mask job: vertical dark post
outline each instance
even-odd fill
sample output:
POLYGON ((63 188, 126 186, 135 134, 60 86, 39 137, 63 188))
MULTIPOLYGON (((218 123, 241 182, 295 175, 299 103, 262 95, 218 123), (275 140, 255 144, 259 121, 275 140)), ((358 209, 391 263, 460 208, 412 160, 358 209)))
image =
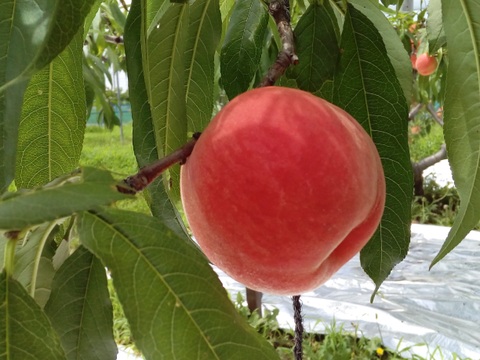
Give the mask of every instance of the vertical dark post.
POLYGON ((295 360, 302 360, 303 356, 303 348, 302 346, 304 329, 303 326, 302 307, 300 299, 300 295, 292 296, 294 314, 295 330, 294 347, 293 351, 295 360))
POLYGON ((246 295, 248 307, 251 313, 256 310, 258 310, 258 314, 262 317, 262 307, 261 309, 262 302, 262 298, 263 294, 260 292, 253 290, 249 288, 246 288, 246 295))

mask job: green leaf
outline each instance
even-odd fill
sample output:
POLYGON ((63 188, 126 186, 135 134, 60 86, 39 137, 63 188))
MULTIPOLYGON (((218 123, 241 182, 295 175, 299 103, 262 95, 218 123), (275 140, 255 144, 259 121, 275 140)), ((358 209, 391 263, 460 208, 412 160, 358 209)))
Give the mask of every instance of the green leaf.
POLYGON ((92 68, 84 63, 82 69, 83 67, 83 74, 85 82, 91 89, 95 94, 102 107, 101 110, 103 117, 103 122, 106 127, 111 130, 115 125, 120 125, 120 119, 116 115, 111 104, 108 99, 105 92, 105 85, 103 77, 101 79, 92 68))
POLYGON ((133 127, 133 145, 136 158, 140 168, 158 159, 154 131, 153 121, 149 105, 147 89, 144 77, 144 70, 142 54, 142 48, 145 52, 146 43, 144 41, 145 34, 142 29, 142 0, 133 0, 130 9, 126 22, 124 38, 127 70, 129 86, 129 95, 132 109, 133 127))
POLYGON ((84 25, 84 29, 83 38, 84 40, 87 36, 94 19, 103 1, 104 0, 94 0, 94 1, 90 10, 88 14, 85 18, 84 25))
POLYGON ((51 296, 45 308, 46 313, 59 336, 67 359, 74 360, 78 359, 101 360, 116 359, 117 349, 113 335, 113 311, 108 292, 106 272, 104 267, 98 259, 84 248, 80 247, 68 258, 60 268, 54 278, 51 296))
MULTIPOLYGON (((60 2, 55 1, 55 12, 50 13, 49 15, 54 17, 50 27, 48 40, 36 63, 36 68, 41 69, 49 63, 63 51, 84 24, 85 19, 89 13, 96 0, 69 0, 60 2)), ((51 3, 53 1, 43 0, 51 3)))
POLYGON ((17 145, 17 136, 23 96, 29 78, 37 71, 45 66, 59 54, 70 42, 82 25, 85 17, 91 6, 93 0, 71 0, 67 1, 45 0, 38 2, 29 0, 4 2, 0 5, 0 37, 2 41, 0 45, 0 191, 4 190, 13 179, 15 172, 15 160, 17 145))
POLYGON ((116 182, 107 171, 84 168, 81 174, 75 174, 55 181, 61 184, 52 184, 39 189, 8 194, 0 200, 0 229, 7 230, 19 230, 67 216, 79 211, 92 209, 98 206, 108 204, 127 197, 116 190, 116 182))
MULTIPOLYGON (((153 162, 158 159, 157 145, 154 132, 154 126, 148 99, 147 89, 144 77, 144 72, 142 54, 142 47, 146 46, 142 41, 143 37, 142 26, 142 17, 141 0, 133 0, 126 23, 124 39, 125 44, 126 60, 129 85, 129 95, 132 109, 133 127, 133 144, 135 155, 140 168, 153 162)), ((169 199, 161 179, 153 183, 144 191, 147 195, 152 214, 160 219, 165 223, 179 236, 185 236, 183 224, 179 222, 175 209, 169 199)))
POLYGON ((25 290, 17 281, 7 277, 4 271, 0 275, 0 297, 1 301, 0 312, 0 350, 3 359, 14 360, 36 360, 40 359, 59 360, 64 360, 65 356, 61 347, 58 337, 45 314, 25 290))
POLYGON ((78 230, 82 244, 102 260, 111 272, 114 285, 128 320, 137 345, 147 359, 223 359, 227 360, 246 359, 279 359, 273 348, 242 319, 233 306, 219 280, 205 258, 196 249, 194 245, 177 237, 157 219, 138 213, 108 209, 99 213, 85 212, 80 214, 78 221, 78 230))
POLYGON ((255 80, 253 84, 253 88, 254 87, 258 86, 265 76, 272 65, 277 59, 278 54, 281 43, 276 24, 273 17, 269 17, 268 25, 267 29, 263 43, 262 54, 260 59, 258 68, 255 76, 255 80))
MULTIPOLYGON (((153 124, 158 159, 184 145, 187 139, 186 93, 185 82, 185 68, 187 37, 188 33, 189 5, 171 4, 168 9, 148 36, 146 53, 147 61, 147 69, 144 69, 153 124)), ((180 202, 180 192, 179 188, 180 170, 179 166, 175 165, 165 172, 163 176, 168 195, 174 204, 180 202)))
POLYGON ((263 43, 268 23, 269 15, 265 8, 259 0, 246 0, 242 1, 236 1, 232 11, 224 41, 221 51, 220 64, 222 85, 230 99, 247 90, 250 86, 258 68, 262 52, 263 43))
POLYGON ((324 1, 324 4, 312 3, 300 19, 295 29, 295 40, 296 52, 299 58, 299 63, 295 66, 290 68, 287 74, 288 78, 296 80, 299 88, 307 91, 316 93, 330 101, 332 96, 326 91, 326 87, 331 86, 339 54, 339 48, 338 41, 340 33, 335 15, 329 3, 324 1), (321 88, 326 85, 323 92, 321 88))
MULTIPOLYGON (((22 100, 28 81, 22 81, 14 84, 4 91, 0 93, 0 193, 6 190, 14 178, 15 172, 16 151, 18 135, 18 125, 21 114, 22 100)), ((0 76, 2 69, 2 60, 0 54, 0 76)), ((3 80, 0 78, 0 85, 3 80)))
POLYGON ((63 174, 70 172, 77 167, 82 147, 83 137, 86 121, 86 103, 82 69, 83 47, 82 30, 81 28, 68 47, 55 59, 48 65, 33 76, 25 93, 21 120, 19 128, 15 185, 20 188, 30 188, 44 184, 63 174))
POLYGON ((50 1, 43 1, 42 7, 36 7, 33 1, 25 1, 21 2, 17 1, 2 2, 0 6, 0 37, 2 41, 0 44, 0 93, 17 81, 28 80, 28 76, 24 75, 29 69, 34 68, 36 60, 43 49, 48 39, 50 28, 55 20, 55 0, 50 1))
POLYGON ((116 24, 116 25, 115 29, 120 32, 124 34, 124 30, 126 21, 126 17, 122 10, 117 2, 111 2, 105 5, 108 8, 111 15, 116 24))
POLYGON ((478 135, 478 129, 480 125, 480 2, 473 0, 465 0, 459 1, 442 0, 443 21, 448 45, 448 62, 444 111, 444 132, 448 155, 454 179, 461 201, 459 212, 445 242, 440 251, 430 265, 434 265, 458 245, 463 239, 477 224, 480 219, 480 154, 480 139, 478 135))
POLYGON ((441 0, 430 0, 428 4, 427 33, 428 45, 429 49, 428 50, 430 54, 436 53, 440 48, 446 44, 446 39, 443 25, 442 14, 442 5, 441 0))
POLYGON ((222 23, 226 20, 232 9, 235 3, 235 0, 219 0, 219 6, 221 14, 221 17, 222 23))
POLYGON ((62 52, 82 26, 85 18, 89 12, 94 0, 72 0, 61 2, 53 0, 43 0, 40 5, 34 1, 15 1, 3 3, 0 12, 0 37, 5 40, 0 48, 0 66, 2 70, 0 74, 0 93, 16 82, 26 80, 34 73, 45 66, 62 52))
POLYGON ((214 101, 213 97, 214 91, 214 58, 216 49, 221 35, 222 27, 218 0, 197 0, 190 6, 190 20, 186 50, 186 100, 188 124, 188 130, 192 132, 202 131, 211 120, 214 101))
MULTIPOLYGON (((40 225, 29 234, 24 241, 19 241, 15 249, 14 260, 13 278, 20 283, 35 300, 40 307, 44 307, 50 295, 52 279, 55 273, 52 263, 54 252, 54 248, 50 245, 57 228, 55 222, 40 225)), ((0 268, 5 267, 5 246, 0 246, 0 268)), ((7 239, 4 235, 0 234, 0 244, 4 245, 7 239)))
POLYGON ((352 0, 351 3, 357 11, 359 11, 371 21, 381 36, 381 38, 386 49, 387 54, 395 72, 395 75, 399 82, 405 98, 410 101, 412 94, 412 70, 410 58, 397 33, 389 21, 376 5, 370 1, 358 0, 352 0))
POLYGON ((370 21, 352 5, 348 5, 341 42, 343 51, 339 65, 338 74, 334 80, 334 102, 352 115, 366 130, 374 140, 381 158, 386 179, 387 195, 384 213, 381 223, 374 236, 361 252, 361 262, 364 269, 376 284, 375 293, 396 264, 406 256, 410 239, 411 203, 413 192, 413 177, 408 148, 407 130, 408 108, 404 94, 389 59, 382 37, 370 21))
POLYGON ((147 39, 151 33, 157 26, 160 20, 170 6, 170 1, 168 0, 151 1, 145 0, 140 0, 142 12, 143 29, 145 32, 142 39, 147 39))
POLYGON ((16 250, 15 257, 15 267, 13 276, 28 292, 43 309, 48 300, 50 295, 52 282, 55 272, 52 262, 54 252, 50 244, 55 233, 56 222, 51 222, 39 226, 35 229, 29 235, 25 244, 16 250))

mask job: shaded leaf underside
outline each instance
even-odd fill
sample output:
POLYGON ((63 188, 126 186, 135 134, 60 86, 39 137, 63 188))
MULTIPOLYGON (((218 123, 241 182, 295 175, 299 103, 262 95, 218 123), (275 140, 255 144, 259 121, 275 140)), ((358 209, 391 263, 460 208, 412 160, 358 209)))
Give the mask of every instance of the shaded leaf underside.
POLYGON ((137 340, 137 345, 146 358, 191 359, 277 359, 275 352, 266 341, 259 336, 238 315, 217 277, 204 257, 189 243, 177 237, 156 219, 141 214, 111 210, 106 210, 99 213, 82 213, 79 219, 79 232, 82 243, 105 263, 111 272, 116 290, 130 324, 133 335, 137 340))
POLYGON ((449 51, 448 55, 447 84, 444 108, 444 132, 448 156, 452 170, 454 180, 460 197, 461 203, 457 216, 445 242, 437 255, 432 262, 432 266, 455 248, 476 225, 480 219, 480 139, 478 135, 478 128, 480 124, 480 4, 474 0, 464 0, 460 1, 442 0, 443 23, 449 51))
POLYGON ((391 64, 381 36, 369 20, 353 6, 349 5, 345 20, 342 36, 342 46, 343 52, 334 82, 334 103, 343 108, 359 121, 375 142, 382 161, 387 185, 387 195, 384 213, 379 229, 361 252, 362 267, 377 285, 376 290, 390 273, 393 267, 406 256, 410 239, 410 233, 412 189, 412 169, 408 150, 407 131, 408 107, 401 87, 396 79, 395 72, 391 64))
POLYGON ((58 338, 46 316, 34 300, 18 282, 6 276, 5 272, 0 273, 0 324, 0 356, 5 359, 32 360, 44 359, 59 360, 64 360, 65 357, 58 338))
POLYGON ((46 313, 60 338, 64 350, 68 359, 111 360, 116 359, 117 351, 112 329, 113 325, 112 305, 109 298, 105 268, 100 261, 83 247, 79 247, 63 264, 54 277, 51 296, 45 308, 46 313))

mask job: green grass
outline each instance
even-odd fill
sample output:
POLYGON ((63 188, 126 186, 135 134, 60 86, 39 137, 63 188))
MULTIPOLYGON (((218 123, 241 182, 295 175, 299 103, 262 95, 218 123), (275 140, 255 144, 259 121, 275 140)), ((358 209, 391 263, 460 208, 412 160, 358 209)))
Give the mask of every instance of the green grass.
MULTIPOLYGON (((116 179, 121 180, 137 172, 138 168, 133 150, 132 141, 132 124, 127 124, 123 128, 124 138, 122 142, 119 126, 115 128, 111 131, 99 126, 88 126, 85 133, 84 144, 80 160, 80 166, 89 166, 109 170, 116 179)), ((143 196, 139 193, 134 199, 118 202, 115 206, 121 209, 129 210, 149 214, 150 210, 143 196)))
POLYGON ((98 126, 88 126, 86 130, 83 149, 80 160, 81 166, 93 166, 108 170, 112 172, 118 177, 122 178, 132 174, 137 171, 137 165, 133 151, 132 140, 132 125, 124 125, 124 141, 122 142, 120 134, 120 129, 117 127, 110 131, 98 126))
POLYGON ((424 183, 425 195, 423 196, 417 196, 412 204, 412 220, 421 224, 431 224, 443 226, 452 226, 459 206, 459 197, 456 189, 445 186, 440 186, 434 181, 428 181, 424 183))
POLYGON ((417 162, 422 159, 435 153, 440 150, 442 144, 444 143, 443 128, 432 119, 430 118, 425 119, 420 117, 410 122, 409 127, 410 132, 409 137, 410 156, 413 161, 417 162))

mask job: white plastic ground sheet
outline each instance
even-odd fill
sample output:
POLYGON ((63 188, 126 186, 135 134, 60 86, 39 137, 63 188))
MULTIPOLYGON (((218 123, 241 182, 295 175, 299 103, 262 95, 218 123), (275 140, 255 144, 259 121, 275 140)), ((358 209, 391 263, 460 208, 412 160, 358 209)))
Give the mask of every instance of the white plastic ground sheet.
MULTIPOLYGON (((413 224, 412 229, 412 238, 409 252, 405 260, 396 267, 388 278, 382 285, 372 305, 369 301, 375 285, 362 270, 357 255, 324 285, 313 292, 302 295, 304 320, 307 330, 320 333, 334 321, 348 331, 354 332, 356 327, 358 331, 367 337, 380 337, 387 347, 403 349, 416 344, 425 344, 421 346, 414 346, 405 356, 413 353, 426 357, 434 353, 437 347, 442 348, 442 355, 437 351, 435 358, 448 360, 455 353, 460 356, 480 360, 480 232, 473 232, 451 253, 429 271, 429 265, 448 234, 449 228, 436 226, 413 224)), ((275 307, 280 310, 279 320, 282 326, 294 328, 290 299, 286 297, 273 296, 265 294, 263 300, 265 306, 269 308, 275 307)), ((223 274, 219 277, 230 292, 235 293, 243 290, 242 286, 223 274)))
MULTIPOLYGON (((473 232, 451 253, 429 271, 430 262, 437 253, 448 233, 449 228, 436 226, 413 224, 410 250, 405 260, 396 267, 388 278, 382 285, 372 304, 369 300, 375 285, 362 270, 357 256, 350 261, 326 283, 315 291, 301 295, 306 331, 321 333, 335 321, 337 327, 342 326, 346 331, 359 333, 369 338, 380 337, 385 347, 402 349, 412 346, 410 350, 403 353, 406 358, 414 354, 429 358, 433 353, 435 359, 451 359, 454 353, 464 358, 480 359, 480 232, 473 232), (443 350, 439 354, 437 347, 443 350)), ((294 328, 290 298, 265 294, 263 298, 264 306, 271 309, 277 307, 280 311, 278 319, 282 327, 294 328)), ((245 295, 243 286, 217 270, 224 285, 234 298, 239 291, 245 295)), ((120 354, 118 359, 134 359, 120 354)))

